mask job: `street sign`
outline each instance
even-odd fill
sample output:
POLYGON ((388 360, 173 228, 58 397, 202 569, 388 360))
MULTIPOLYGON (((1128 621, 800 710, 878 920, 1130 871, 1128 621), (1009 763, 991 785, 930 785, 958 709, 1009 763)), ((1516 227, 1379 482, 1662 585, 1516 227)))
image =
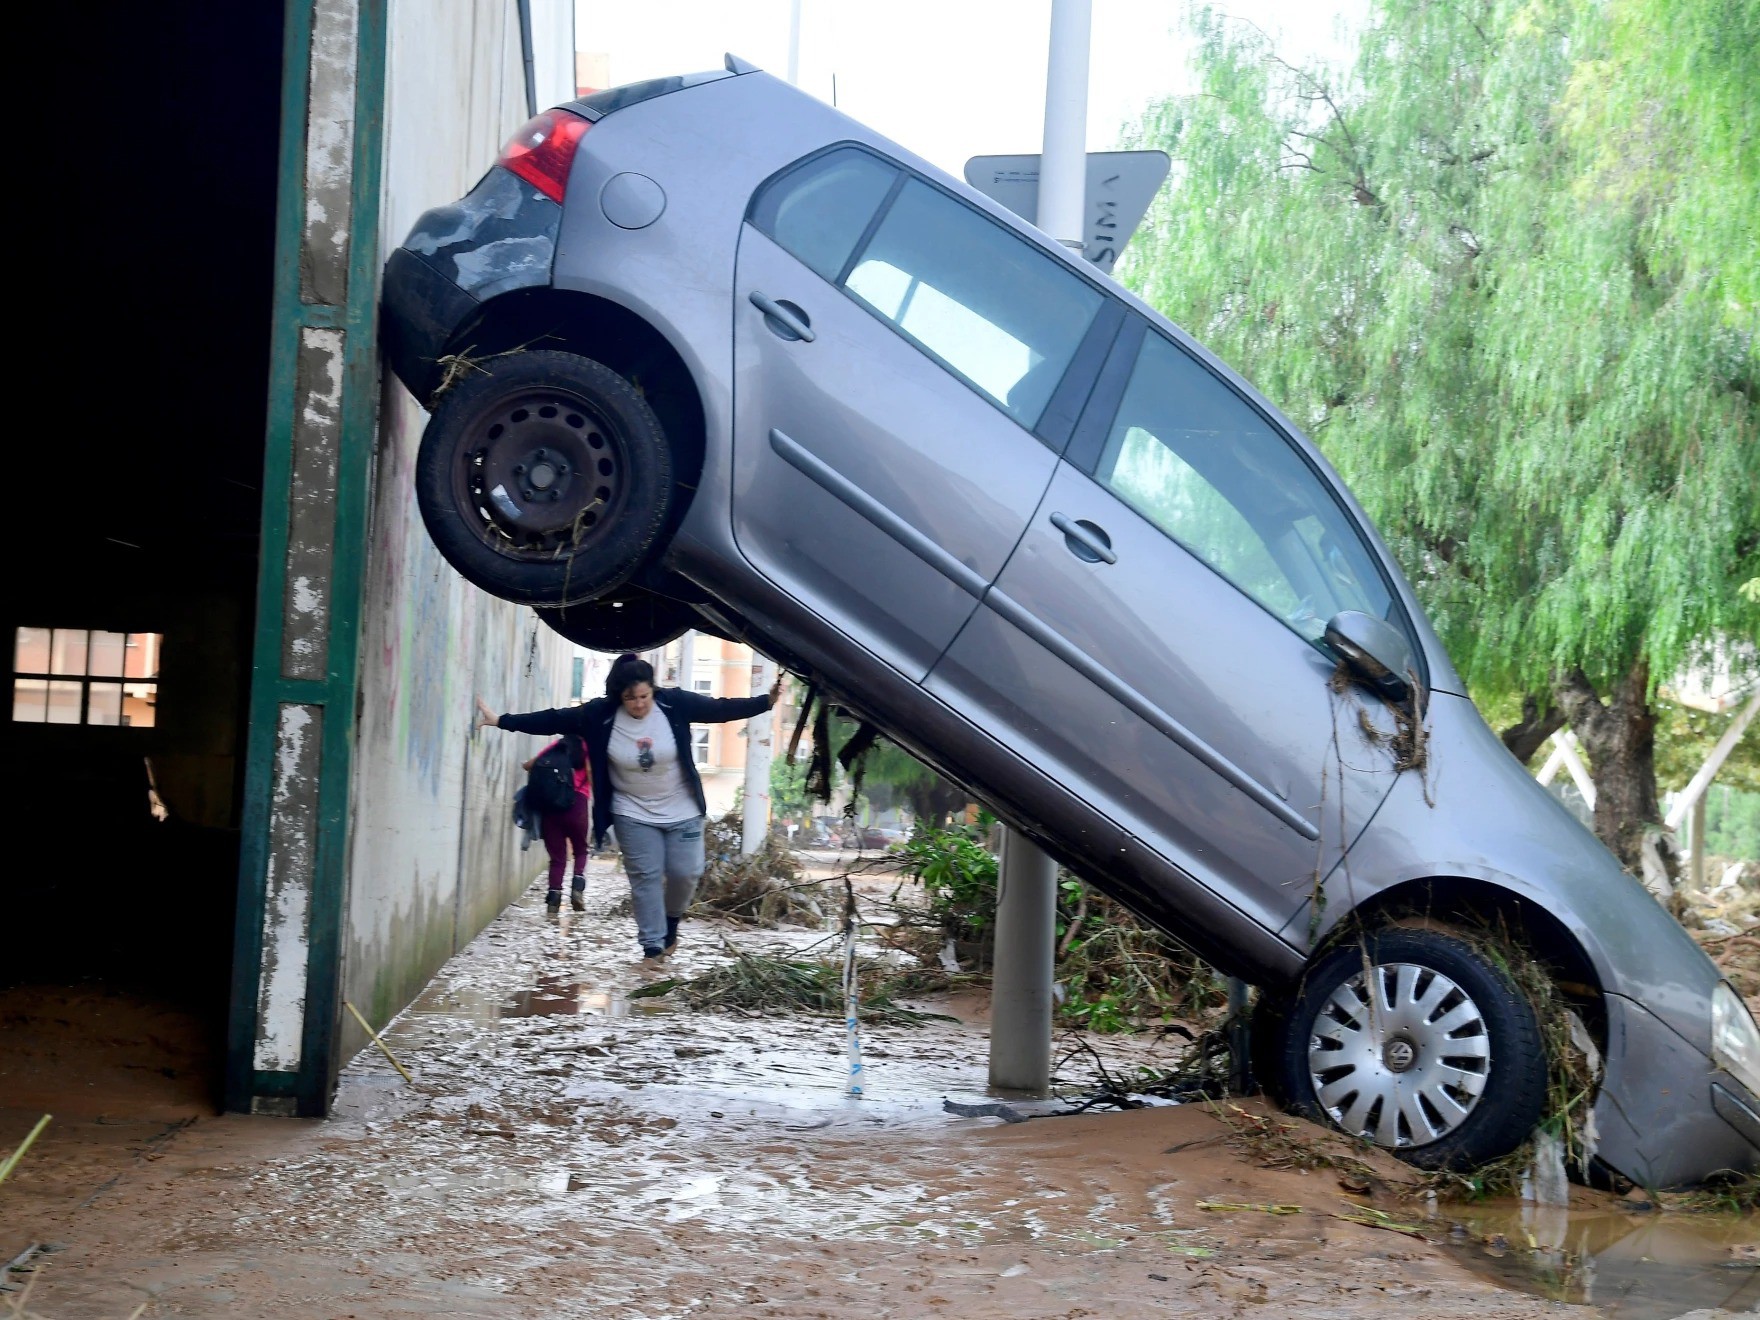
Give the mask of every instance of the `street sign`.
MULTIPOLYGON (((1170 170, 1170 158, 1159 150, 1087 153, 1084 257, 1105 272, 1110 273, 1120 252, 1139 224, 1170 170)), ((1029 222, 1036 222, 1040 158, 1039 154, 978 156, 968 160, 964 172, 968 184, 1029 222)))

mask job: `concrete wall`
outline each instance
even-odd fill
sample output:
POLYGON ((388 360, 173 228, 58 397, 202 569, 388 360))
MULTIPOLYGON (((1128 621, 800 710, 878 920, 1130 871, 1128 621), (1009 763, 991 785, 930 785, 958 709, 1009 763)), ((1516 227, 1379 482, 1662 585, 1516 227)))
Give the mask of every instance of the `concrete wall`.
MULTIPOLYGON (((460 580, 432 547, 415 506, 412 469, 427 415, 388 373, 381 401, 362 630, 359 717, 351 789, 348 890, 343 935, 343 996, 379 1025, 410 1001, 442 963, 488 922, 538 871, 542 853, 520 853, 508 815, 523 760, 542 744, 536 739, 490 731, 472 735, 473 698, 479 693, 498 711, 563 705, 573 649, 529 611, 488 596, 460 580)), ((517 10, 512 0, 460 0, 440 23, 431 5, 394 0, 390 8, 380 250, 391 252, 423 209, 463 196, 527 116, 517 10)), ((572 16, 568 0, 532 0, 539 108, 572 96, 572 16)), ((366 1042, 350 1017, 344 1019, 343 1057, 366 1042)))

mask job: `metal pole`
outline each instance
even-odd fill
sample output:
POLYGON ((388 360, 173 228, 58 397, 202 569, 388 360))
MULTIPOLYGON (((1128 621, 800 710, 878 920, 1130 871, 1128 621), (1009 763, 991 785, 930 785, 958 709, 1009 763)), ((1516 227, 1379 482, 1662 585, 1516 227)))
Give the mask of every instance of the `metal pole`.
POLYGON ((1080 253, 1085 245, 1086 115, 1088 94, 1091 0, 1052 0, 1044 122, 1036 223, 1043 232, 1080 253))
POLYGON ((1229 1090, 1233 1095, 1245 1095, 1248 1091, 1250 1076, 1250 1031, 1248 1019, 1249 989, 1247 982, 1230 976, 1227 980, 1227 1004, 1226 1035, 1230 1053, 1230 1067, 1229 1090))
POLYGON ((1702 892, 1706 886, 1706 852, 1705 841, 1707 792, 1702 792, 1694 802, 1689 816, 1690 826, 1689 883, 1693 890, 1702 892))
MULTIPOLYGON (((990 1056, 991 1086, 1040 1094, 1049 1090, 1052 990, 1054 966, 1056 864, 1025 837, 1005 827, 999 872, 990 1056)), ((1091 0, 1053 0, 1049 37, 1043 141, 1036 222, 1041 230, 1080 253, 1085 225, 1086 118, 1091 0)))
MULTIPOLYGON (((770 777, 773 716, 767 712, 747 720, 745 727, 746 745, 746 765, 742 814, 742 855, 749 855, 762 849, 769 825, 770 811, 770 777)), ((768 692, 774 680, 775 668, 772 662, 754 653, 750 694, 757 696, 768 692)))
POLYGON ((1056 863, 1022 835, 1005 826, 1002 838, 993 976, 989 1079, 992 1087, 1041 1095, 1049 1090, 1051 1065, 1052 971, 1054 962, 1056 863))
POLYGON ((799 64, 801 37, 802 0, 791 0, 786 75, 788 84, 799 86, 799 64))
POLYGON ((687 691, 695 691, 694 680, 694 669, 696 632, 692 630, 686 632, 679 641, 679 654, 677 678, 677 686, 687 691))

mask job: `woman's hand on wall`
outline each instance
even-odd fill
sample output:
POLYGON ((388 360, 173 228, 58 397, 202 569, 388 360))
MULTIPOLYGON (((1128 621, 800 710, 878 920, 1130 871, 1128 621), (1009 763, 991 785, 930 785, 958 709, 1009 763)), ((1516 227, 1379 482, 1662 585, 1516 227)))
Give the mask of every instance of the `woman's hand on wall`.
POLYGON ((476 728, 495 727, 498 723, 499 716, 491 711, 479 695, 476 702, 478 713, 476 719, 476 728))

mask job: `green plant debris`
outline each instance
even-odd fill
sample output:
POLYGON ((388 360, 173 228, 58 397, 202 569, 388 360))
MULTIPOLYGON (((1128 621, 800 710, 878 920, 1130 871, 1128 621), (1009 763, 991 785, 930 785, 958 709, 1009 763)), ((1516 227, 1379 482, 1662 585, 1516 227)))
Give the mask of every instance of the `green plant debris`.
POLYGON ((823 881, 803 879, 799 862, 780 840, 768 835, 761 850, 742 856, 742 825, 739 817, 731 812, 705 827, 705 848, 709 862, 699 883, 693 909, 746 925, 773 928, 786 924, 821 929, 837 910, 837 902, 823 881))
MULTIPOLYGON (((723 1011, 745 1016, 769 1016, 797 1012, 843 1017, 842 963, 836 961, 747 953, 727 946, 735 961, 690 979, 668 978, 632 993, 630 997, 661 997, 676 993, 692 1008, 723 1011)), ((915 1025, 930 1021, 958 1021, 948 1015, 908 1009, 896 1003, 892 970, 874 961, 862 961, 858 972, 862 988, 860 1015, 866 1024, 915 1025)))
MULTIPOLYGON (((1056 979, 1060 996, 1055 1009, 1057 1025, 1101 1033, 1118 1033, 1186 1023, 1205 1024, 1226 1006, 1226 979, 1166 936, 1071 873, 1060 871, 1057 896, 1056 979)), ((963 971, 986 973, 992 962, 998 861, 982 840, 986 825, 918 829, 899 851, 908 878, 922 887, 922 904, 895 904, 889 943, 929 966, 938 966, 949 944, 963 971)))
POLYGON ((1195 1203, 1197 1209, 1209 1212, 1227 1213, 1234 1212, 1256 1212, 1276 1216, 1284 1216, 1302 1213, 1305 1207, 1296 1204, 1282 1203, 1234 1202, 1201 1200, 1195 1203))
POLYGON ((1346 1205, 1350 1207, 1350 1213, 1334 1213, 1331 1217, 1347 1222, 1398 1233, 1425 1241, 1429 1241, 1423 1226, 1399 1221, 1387 1213, 1376 1208, 1346 1201, 1346 1205))

